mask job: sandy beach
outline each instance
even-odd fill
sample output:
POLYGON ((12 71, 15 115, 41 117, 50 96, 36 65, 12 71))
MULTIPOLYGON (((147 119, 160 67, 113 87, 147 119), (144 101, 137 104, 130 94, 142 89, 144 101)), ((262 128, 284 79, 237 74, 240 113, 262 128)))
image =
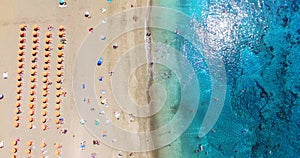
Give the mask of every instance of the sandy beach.
MULTIPOLYGON (((110 147, 101 142, 94 145, 92 140, 98 140, 85 126, 80 124, 81 118, 77 110, 73 90, 73 75, 77 69, 75 64, 77 53, 85 37, 95 32, 89 32, 89 28, 94 28, 102 21, 115 14, 125 10, 137 7, 146 6, 148 2, 140 0, 116 1, 109 3, 105 1, 67 1, 67 7, 60 8, 57 1, 13 1, 5 0, 1 2, 0 31, 0 47, 1 51, 0 68, 1 73, 8 72, 8 79, 1 78, 0 91, 5 96, 0 102, 0 141, 4 141, 4 147, 0 149, 0 157, 10 157, 14 155, 18 157, 80 157, 90 157, 93 152, 99 157, 152 157, 152 152, 127 152, 110 147), (20 24, 26 24, 24 40, 23 57, 23 62, 18 62, 20 46, 20 24), (62 49, 57 49, 61 44, 60 29, 61 24, 65 29, 63 37, 67 40, 62 49), (18 67, 19 63, 23 63, 22 72, 20 81, 17 80, 18 75, 18 67), (48 32, 52 34, 50 43, 46 45, 48 32), (35 26, 39 26, 37 37, 33 36, 35 26), (15 113, 17 103, 20 103, 20 113, 15 113), (62 68, 58 71, 57 66, 60 59, 62 68), (31 53, 36 45, 36 56, 31 53), (90 13, 90 17, 83 16, 86 11, 90 13), (48 57, 44 56, 47 51, 52 54, 48 57), (47 86, 47 94, 43 94, 45 90, 43 85, 47 86), (63 121, 59 123, 55 122, 62 117, 63 121), (59 52, 65 53, 62 57, 58 56, 59 52), (20 93, 16 93, 16 89, 23 89, 20 93), (64 73, 61 77, 56 76, 60 72, 64 73), (22 81, 20 88, 15 85, 22 81), (50 74, 47 77, 43 76, 45 72, 50 74), (21 96, 20 100, 16 100, 17 96, 21 96), (48 108, 43 108, 44 104, 47 104, 48 108), (19 127, 15 127, 15 123, 19 123, 19 127), (35 84, 35 88, 31 89, 32 84, 35 84), (47 124, 47 129, 41 129, 47 124), (33 62, 37 67, 32 68, 33 62), (57 85, 62 86, 58 91, 57 85), (82 142, 85 146, 80 149, 82 142), (47 110, 46 116, 42 113, 47 110), (30 61, 36 57, 35 62, 30 61), (44 62, 49 59, 49 64, 44 62), (57 92, 62 92, 58 97, 57 92), (34 77, 36 81, 30 81, 34 77), (100 10, 105 7, 106 11, 100 10), (59 104, 60 110, 56 109, 59 104), (59 110, 60 116, 56 115, 59 110), (44 70, 46 64, 48 69, 44 70), (49 25, 54 27, 49 29, 49 25), (38 42, 33 42, 37 38, 38 42), (45 49, 49 46, 49 51, 45 49), (49 99, 44 102, 44 98, 49 99), (61 81, 57 82, 58 77, 61 81), (29 107, 32 103, 33 108, 29 107), (34 110, 34 114, 30 113, 34 110)), ((145 29, 138 29, 119 36, 114 40, 119 44, 117 50, 110 47, 106 48, 107 53, 103 53, 104 63, 101 68, 91 73, 102 74, 104 81, 109 77, 108 72, 112 70, 116 61, 123 52, 145 42, 145 29)), ((129 121, 131 116, 124 113, 113 100, 113 96, 109 95, 111 88, 108 81, 98 86, 95 81, 95 88, 103 88, 107 91, 106 98, 111 101, 107 110, 106 115, 112 123, 132 131, 146 131, 150 129, 150 119, 142 119, 129 121), (121 111, 118 121, 114 115, 115 111, 121 111)), ((138 103, 147 103, 147 94, 143 93, 147 88, 146 79, 139 79, 146 75, 147 71, 146 66, 142 68, 134 74, 130 80, 130 90, 138 103)), ((125 137, 123 141, 135 144, 135 140, 125 137)), ((107 24, 112 25, 126 26, 128 21, 120 21, 120 24, 107 24)), ((132 57, 129 61, 135 62, 136 58, 132 57)), ((143 15, 136 14, 136 19, 143 15)), ((130 65, 124 65, 125 69, 130 67, 130 65)), ((95 91, 97 95, 101 95, 99 91, 95 91)))

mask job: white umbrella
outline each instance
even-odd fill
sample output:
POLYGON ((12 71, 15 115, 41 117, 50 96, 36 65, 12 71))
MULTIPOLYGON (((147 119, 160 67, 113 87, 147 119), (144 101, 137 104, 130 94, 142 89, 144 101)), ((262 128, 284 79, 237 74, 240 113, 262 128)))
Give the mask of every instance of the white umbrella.
POLYGON ((0 141, 0 148, 3 148, 4 146, 4 141, 0 141))

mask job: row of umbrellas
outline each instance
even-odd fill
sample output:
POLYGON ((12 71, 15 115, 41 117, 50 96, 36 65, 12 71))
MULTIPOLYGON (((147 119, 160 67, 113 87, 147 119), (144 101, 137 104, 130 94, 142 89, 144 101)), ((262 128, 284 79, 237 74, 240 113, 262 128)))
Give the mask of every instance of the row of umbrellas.
MULTIPOLYGON (((11 157, 17 157, 17 155, 16 155, 18 151, 19 150, 18 145, 20 141, 20 139, 15 139, 17 140, 12 141, 13 149, 12 147, 11 151, 14 155, 11 157)), ((27 147, 26 152, 26 154, 29 154, 27 155, 31 154, 32 150, 34 149, 33 146, 33 142, 34 141, 30 140, 26 142, 27 147)))

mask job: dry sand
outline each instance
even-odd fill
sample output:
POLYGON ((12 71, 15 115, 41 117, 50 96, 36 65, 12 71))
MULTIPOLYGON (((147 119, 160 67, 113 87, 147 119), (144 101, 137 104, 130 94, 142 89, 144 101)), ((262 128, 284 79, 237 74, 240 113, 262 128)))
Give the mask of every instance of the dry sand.
MULTIPOLYGON (((93 152, 97 153, 97 157, 118 157, 118 151, 101 143, 99 146, 94 146, 91 141, 95 139, 85 128, 78 123, 80 119, 77 113, 74 101, 72 89, 72 76, 76 54, 84 37, 88 34, 88 28, 96 26, 102 20, 118 12, 131 8, 131 4, 135 7, 146 6, 148 2, 141 0, 124 0, 120 1, 114 0, 111 4, 104 1, 68 1, 68 6, 65 8, 58 8, 58 1, 46 0, 47 1, 32 0, 30 1, 2 0, 0 7, 1 16, 0 17, 0 73, 8 71, 9 77, 7 80, 1 79, 0 86, 0 93, 4 93, 5 97, 0 103, 0 140, 4 140, 5 146, 0 151, 1 157, 7 157, 12 156, 11 150, 14 146, 10 143, 17 138, 21 138, 20 142, 17 146, 19 150, 17 153, 20 157, 25 157, 25 151, 29 148, 26 144, 27 140, 32 140, 34 148, 30 155, 34 157, 42 157, 40 145, 43 139, 47 144, 47 151, 46 155, 50 157, 55 157, 55 149, 54 142, 62 143, 62 157, 72 157, 77 158, 88 157, 93 152), (66 29, 67 44, 65 48, 64 75, 63 89, 67 91, 67 96, 63 97, 62 110, 62 116, 66 120, 62 127, 68 130, 67 134, 61 134, 55 127, 55 112, 54 107, 55 103, 55 84, 57 52, 56 46, 58 45, 57 29, 59 25, 64 25, 66 29), (41 117, 42 82, 44 51, 43 51, 45 35, 49 24, 55 26, 52 44, 53 48, 50 67, 50 79, 53 83, 49 90, 49 120, 48 124, 50 127, 47 131, 43 131, 39 128, 43 125, 40 121, 41 117), (31 49, 32 39, 31 32, 35 24, 41 27, 39 38, 40 40, 38 58, 36 99, 35 103, 36 107, 36 112, 34 124, 37 128, 31 130, 27 128, 28 123, 27 118, 29 117, 28 108, 30 68, 31 49), (27 39, 25 52, 25 73, 23 79, 22 105, 21 126, 17 129, 13 127, 15 114, 14 113, 15 106, 17 66, 19 27, 23 23, 28 24, 27 35, 27 39), (79 149, 81 141, 86 141, 87 148, 84 151, 79 149), (89 11, 92 17, 90 19, 83 17, 84 11, 89 11), (100 8, 107 8, 107 12, 101 15, 100 8)), ((120 47, 118 51, 122 51, 144 42, 144 30, 138 30, 118 37, 120 47)), ((147 130, 150 128, 149 119, 141 120, 130 123, 126 121, 129 118, 125 117, 116 123, 134 130, 147 130)), ((132 80, 132 90, 136 99, 140 102, 145 102, 146 96, 139 92, 144 91, 145 80, 137 81, 132 80)), ((151 152, 147 153, 134 153, 129 156, 130 152, 124 152, 124 157, 147 157, 151 157, 151 152)), ((118 58, 118 53, 107 56, 112 63, 118 58)), ((146 69, 136 72, 134 78, 145 75, 146 69)), ((120 26, 126 25, 126 21, 121 21, 120 26)), ((111 104, 112 108, 117 108, 117 105, 111 104)), ((111 69, 111 65, 107 65, 106 69, 111 69)))

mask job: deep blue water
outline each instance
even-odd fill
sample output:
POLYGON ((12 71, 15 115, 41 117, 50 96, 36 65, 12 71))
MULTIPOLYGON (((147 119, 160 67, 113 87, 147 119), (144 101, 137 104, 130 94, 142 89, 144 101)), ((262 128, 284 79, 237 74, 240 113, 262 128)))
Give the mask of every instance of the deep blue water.
POLYGON ((208 47, 216 53, 220 54, 225 65, 227 82, 227 92, 223 110, 213 129, 205 136, 199 139, 198 132, 210 100, 210 81, 209 71, 201 54, 188 41, 176 34, 172 44, 187 57, 197 73, 202 94, 197 115, 190 127, 180 138, 182 155, 188 158, 197 157, 300 157, 300 50, 300 15, 299 11, 300 1, 294 0, 279 1, 271 0, 216 0, 212 1, 200 0, 181 0, 172 7, 193 17, 195 33, 201 28, 206 34, 193 37, 209 41, 208 44, 203 44, 204 48, 208 47), (197 152, 199 146, 203 146, 203 151, 197 152))

